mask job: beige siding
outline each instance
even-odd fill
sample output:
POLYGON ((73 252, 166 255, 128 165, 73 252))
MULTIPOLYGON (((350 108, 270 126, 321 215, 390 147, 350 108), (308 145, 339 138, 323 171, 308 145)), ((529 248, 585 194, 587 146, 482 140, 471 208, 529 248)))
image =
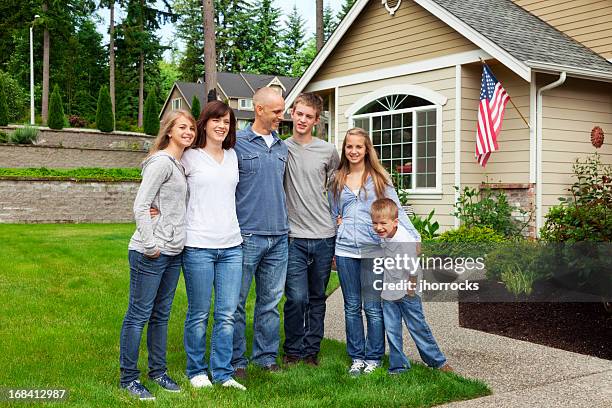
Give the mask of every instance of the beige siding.
POLYGON ((168 102, 163 111, 160 117, 163 117, 164 115, 172 110, 172 100, 177 98, 181 98, 182 102, 181 103, 181 107, 184 109, 189 109, 189 108, 186 102, 179 91, 177 87, 174 87, 174 88, 168 100, 168 102))
MULTIPOLYGON (((567 189, 575 180, 572 171, 572 165, 577 157, 583 159, 596 151, 601 155, 603 163, 612 164, 612 84, 593 82, 572 78, 568 78, 565 84, 548 92, 544 93, 543 100, 543 214, 546 214, 550 206, 558 204, 558 197, 567 194, 567 189), (595 126, 600 126, 606 134, 604 145, 596 150, 590 143, 590 131, 595 126)), ((538 87, 554 81, 557 77, 541 74, 538 78, 538 87)))
POLYGON ((228 102, 229 102, 229 106, 233 109, 238 109, 238 99, 232 98, 230 98, 228 102))
POLYGON ((477 47, 440 20, 412 1, 404 1, 394 16, 390 16, 379 0, 371 0, 342 38, 314 78, 313 82, 408 63, 477 49, 477 47))
POLYGON ((454 219, 451 214, 454 197, 453 193, 454 173, 454 135, 455 83, 455 67, 428 72, 403 76, 394 78, 347 86, 339 87, 339 111, 338 120, 339 130, 336 142, 339 149, 340 149, 346 132, 350 126, 349 122, 350 118, 346 118, 344 114, 359 98, 382 87, 408 84, 426 87, 447 97, 448 101, 443 107, 442 142, 442 194, 440 199, 426 199, 414 197, 410 201, 418 215, 426 215, 435 208, 435 218, 442 226, 444 230, 453 227, 454 219))
MULTIPOLYGON (((475 155, 476 132, 481 76, 481 64, 471 64, 462 67, 461 155, 461 182, 463 186, 470 186, 474 187, 485 181, 500 183, 529 183, 530 158, 529 129, 511 103, 507 104, 501 132, 498 138, 499 151, 493 153, 484 169, 476 162, 475 155)), ((529 121, 529 84, 501 64, 490 65, 495 76, 502 84, 523 116, 529 121)))
POLYGON ((592 49, 607 59, 612 59, 612 0, 512 0, 517 4, 538 17, 579 42, 592 49))

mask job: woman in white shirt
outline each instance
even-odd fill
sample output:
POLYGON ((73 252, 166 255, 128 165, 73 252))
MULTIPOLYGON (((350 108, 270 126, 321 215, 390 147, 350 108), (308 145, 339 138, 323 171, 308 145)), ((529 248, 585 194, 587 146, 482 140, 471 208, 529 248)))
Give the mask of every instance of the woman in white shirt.
POLYGON ((236 214, 235 191, 239 178, 237 157, 233 147, 236 140, 236 121, 232 108, 219 101, 212 101, 205 106, 198 121, 198 135, 193 148, 185 152, 181 161, 185 169, 189 191, 186 219, 186 239, 183 257, 183 268, 188 299, 188 308, 184 331, 184 343, 187 356, 187 375, 193 387, 199 388, 212 386, 206 371, 211 373, 212 382, 244 390, 243 386, 232 378, 233 370, 231 365, 234 313, 237 307, 242 280, 242 239, 236 214), (205 359, 206 347, 206 334, 213 287, 215 292, 213 333, 211 337, 210 366, 205 359))

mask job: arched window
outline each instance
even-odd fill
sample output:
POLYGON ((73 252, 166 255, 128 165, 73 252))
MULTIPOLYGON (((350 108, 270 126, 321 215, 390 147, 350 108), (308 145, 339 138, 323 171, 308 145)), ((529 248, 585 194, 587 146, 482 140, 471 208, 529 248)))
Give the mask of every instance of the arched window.
POLYGON ((441 133, 439 127, 442 109, 440 105, 414 95, 398 93, 394 93, 380 97, 369 102, 356 110, 352 117, 353 126, 363 128, 369 132, 374 146, 384 167, 391 173, 396 175, 395 183, 399 181, 399 188, 415 192, 427 190, 440 190, 440 151, 441 133))

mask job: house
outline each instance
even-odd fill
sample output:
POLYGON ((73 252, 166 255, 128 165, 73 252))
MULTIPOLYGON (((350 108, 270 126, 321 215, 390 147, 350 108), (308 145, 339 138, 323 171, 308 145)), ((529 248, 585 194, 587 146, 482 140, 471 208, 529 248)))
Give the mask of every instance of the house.
MULTIPOLYGON (((260 88, 268 86, 277 90, 285 98, 296 83, 298 78, 269 75, 234 73, 218 72, 217 77, 217 91, 218 99, 227 102, 233 109, 237 119, 237 128, 241 129, 254 120, 253 103, 253 95, 260 88)), ((205 84, 201 79, 196 82, 175 82, 160 112, 160 118, 167 112, 174 109, 186 109, 190 110, 193 97, 195 94, 203 107, 206 101, 205 90, 205 84)), ((281 134, 290 133, 291 118, 287 114, 285 122, 281 127, 281 134)))
MULTIPOLYGON (((547 0, 365 0, 358 0, 288 96, 288 105, 303 91, 317 92, 330 100, 331 124, 328 139, 340 148, 347 129, 356 126, 368 129, 384 167, 401 175, 402 183, 417 214, 426 215, 433 209, 443 229, 455 228, 460 222, 451 214, 458 195, 455 187, 478 187, 485 181, 491 188, 507 190, 513 204, 534 212, 535 218, 529 233, 537 234, 549 209, 573 182, 572 165, 576 158, 587 156, 596 150, 590 143, 590 130, 596 125, 612 136, 612 2, 588 0, 551 1, 547 0), (510 95, 514 106, 508 103, 499 139, 499 151, 492 154, 485 169, 475 161, 476 130, 483 59, 510 95)), ((612 163, 612 144, 609 140, 598 151, 605 163, 612 163)))

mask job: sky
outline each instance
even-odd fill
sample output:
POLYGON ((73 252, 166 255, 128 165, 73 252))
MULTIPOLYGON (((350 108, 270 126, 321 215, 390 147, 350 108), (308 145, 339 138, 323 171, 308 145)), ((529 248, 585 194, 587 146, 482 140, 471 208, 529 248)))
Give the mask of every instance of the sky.
MULTIPOLYGON (((307 37, 314 34, 316 22, 315 19, 315 0, 273 0, 274 5, 281 8, 284 19, 290 12, 295 4, 299 12, 305 20, 305 28, 307 37)), ((103 34, 105 42, 108 42, 108 32, 109 13, 108 9, 100 9, 97 13, 100 18, 98 24, 98 31, 103 34)), ((158 33, 161 37, 162 44, 168 44, 174 36, 174 26, 171 22, 162 26, 158 33)), ((341 8, 342 0, 324 0, 324 6, 330 5, 336 15, 341 8)), ((120 13, 116 12, 115 20, 117 21, 124 17, 124 12, 120 13)), ((163 58, 170 59, 170 52, 166 52, 163 58)))

